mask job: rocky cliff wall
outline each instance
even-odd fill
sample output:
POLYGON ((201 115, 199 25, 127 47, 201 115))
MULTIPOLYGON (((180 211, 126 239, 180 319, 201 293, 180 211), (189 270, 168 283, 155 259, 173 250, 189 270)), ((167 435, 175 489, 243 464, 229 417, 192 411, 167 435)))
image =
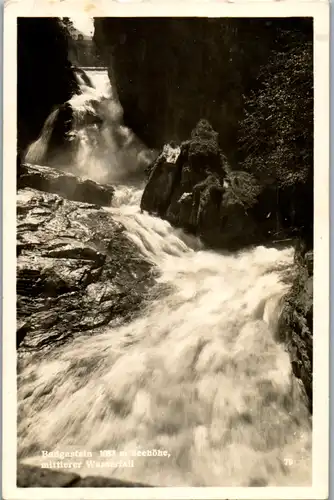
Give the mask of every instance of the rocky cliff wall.
POLYGON ((247 94, 258 85, 256 80, 260 66, 267 62, 270 51, 278 44, 281 33, 291 25, 296 29, 296 20, 284 19, 250 19, 164 18, 151 19, 143 18, 96 18, 94 40, 108 68, 112 84, 116 86, 124 112, 124 118, 127 125, 150 147, 159 148, 171 140, 181 141, 187 139, 195 124, 202 118, 208 119, 219 135, 221 147, 233 164, 238 158, 237 139, 240 119, 243 115, 243 94, 247 94))
POLYGON ((77 40, 70 39, 69 44, 69 58, 73 64, 79 67, 99 67, 103 66, 102 62, 100 59, 94 43, 91 39, 85 40, 75 39, 77 40))
POLYGON ((290 354, 294 375, 300 380, 305 389, 308 399, 310 411, 312 411, 313 377, 313 250, 306 251, 305 247, 303 250, 297 249, 295 254, 297 270, 291 289, 284 299, 284 304, 278 327, 279 340, 285 344, 290 354))
POLYGON ((17 146, 19 155, 22 155, 29 144, 37 139, 46 119, 54 107, 64 103, 78 90, 76 79, 68 59, 68 48, 66 34, 58 18, 18 18, 17 69, 18 73, 17 92, 17 116, 18 138, 17 146))

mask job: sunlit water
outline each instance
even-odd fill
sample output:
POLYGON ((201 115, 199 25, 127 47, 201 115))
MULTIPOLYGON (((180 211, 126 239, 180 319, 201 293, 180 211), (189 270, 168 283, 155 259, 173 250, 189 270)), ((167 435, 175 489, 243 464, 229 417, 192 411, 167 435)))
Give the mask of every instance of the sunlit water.
POLYGON ((233 254, 212 252, 204 249, 199 241, 170 226, 167 222, 139 212, 141 190, 123 182, 118 185, 112 206, 108 210, 113 218, 124 224, 129 238, 136 244, 140 252, 160 270, 160 283, 168 285, 164 296, 156 299, 133 321, 91 336, 86 333, 57 350, 27 364, 18 376, 19 419, 18 424, 18 453, 30 463, 42 464, 41 451, 85 450, 95 453, 93 460, 99 460, 99 450, 125 451, 131 459, 126 467, 114 458, 114 464, 104 468, 90 466, 83 457, 79 473, 83 475, 101 474, 161 486, 298 486, 311 484, 311 423, 304 396, 292 372, 288 354, 276 340, 276 328, 281 306, 281 298, 288 288, 281 279, 293 263, 293 249, 281 250, 259 247, 233 254), (132 457, 133 450, 166 450, 167 457, 132 457))
POLYGON ((58 117, 58 109, 54 110, 47 119, 39 137, 28 149, 25 156, 25 162, 42 165, 47 164, 102 183, 119 182, 130 177, 137 178, 154 158, 156 153, 146 148, 130 129, 123 124, 123 111, 116 95, 112 90, 109 81, 107 71, 93 71, 87 71, 87 75, 93 86, 87 85, 79 73, 77 77, 81 93, 72 97, 68 102, 72 110, 72 130, 66 137, 67 146, 66 150, 53 152, 51 164, 48 154, 48 147, 51 135, 58 117))

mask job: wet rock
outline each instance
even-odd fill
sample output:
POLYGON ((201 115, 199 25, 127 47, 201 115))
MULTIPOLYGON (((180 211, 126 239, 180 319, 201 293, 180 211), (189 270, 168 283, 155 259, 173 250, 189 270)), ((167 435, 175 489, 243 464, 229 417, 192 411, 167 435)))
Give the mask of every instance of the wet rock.
POLYGON ((78 481, 79 477, 77 474, 60 472, 61 471, 52 470, 36 467, 20 464, 18 464, 17 477, 17 487, 21 488, 32 487, 69 487, 74 483, 78 481))
POLYGON ((150 212, 155 213, 160 216, 164 216, 169 206, 174 189, 180 175, 180 165, 178 161, 179 154, 173 156, 171 153, 172 148, 167 144, 152 166, 148 182, 149 188, 144 190, 141 202, 141 208, 150 212))
POLYGON ((153 486, 140 483, 135 483, 127 481, 124 481, 113 478, 88 476, 84 478, 80 478, 78 482, 72 486, 77 487, 105 487, 103 488, 110 487, 151 487, 153 486))
POLYGON ((313 251, 309 251, 305 255, 303 259, 298 263, 297 272, 290 291, 285 298, 283 310, 279 320, 278 328, 279 340, 284 343, 290 355, 294 374, 303 384, 308 400, 310 409, 312 412, 313 356, 313 251))
POLYGON ((21 488, 46 487, 54 488, 61 487, 73 487, 77 488, 88 487, 102 487, 106 488, 115 487, 152 487, 148 485, 119 480, 115 478, 96 476, 81 477, 78 474, 49 469, 18 463, 17 474, 17 487, 21 488))
POLYGON ((106 325, 116 318, 127 319, 141 307, 154 283, 154 268, 139 253, 135 245, 127 238, 122 225, 114 221, 110 212, 95 205, 67 200, 56 194, 43 192, 30 188, 18 190, 17 204, 17 343, 21 351, 49 348, 84 331, 92 331, 106 325))
POLYGON ((114 192, 114 188, 109 185, 101 185, 89 179, 85 180, 68 173, 49 167, 36 165, 24 164, 21 167, 21 173, 18 182, 18 188, 30 188, 57 194, 67 199, 87 203, 95 204, 101 206, 110 206, 114 192))
POLYGON ((260 241, 265 237, 259 230, 256 220, 252 217, 252 208, 257 202, 257 197, 259 190, 253 177, 245 172, 231 172, 224 156, 219 147, 217 134, 206 120, 201 120, 191 134, 191 139, 183 143, 177 150, 177 154, 172 154, 177 148, 166 146, 151 168, 149 177, 141 201, 141 208, 168 220, 172 224, 199 236, 209 246, 219 248, 235 249, 260 241))
POLYGON ((313 267, 314 263, 313 256, 313 250, 311 251, 306 252, 305 257, 305 263, 308 271, 308 275, 313 276, 313 267))

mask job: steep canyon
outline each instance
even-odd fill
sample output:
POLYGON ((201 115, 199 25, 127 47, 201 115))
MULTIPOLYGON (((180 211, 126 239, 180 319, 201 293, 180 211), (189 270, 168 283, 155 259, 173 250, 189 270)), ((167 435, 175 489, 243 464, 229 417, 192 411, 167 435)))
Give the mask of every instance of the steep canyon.
MULTIPOLYGON (((37 64, 45 55, 35 42, 23 49, 29 24, 20 27, 18 150, 21 156, 17 193, 18 434, 19 486, 117 486, 122 479, 124 486, 308 486, 312 476, 312 295, 313 257, 309 241, 297 253, 292 245, 301 240, 300 231, 295 238, 290 219, 280 233, 284 241, 277 245, 274 234, 281 211, 269 216, 272 205, 263 201, 271 187, 263 187, 260 177, 238 167, 243 154, 237 146, 243 109, 242 93, 256 88, 259 68, 277 42, 277 30, 272 21, 168 19, 150 20, 95 19, 95 41, 108 69, 87 71, 69 66, 66 45, 58 36, 57 58, 53 72, 45 70, 40 110, 31 118, 32 99, 38 97, 34 82, 43 71, 37 64), (59 450, 68 454, 74 450, 90 450, 97 461, 101 450, 110 449, 130 455, 143 449, 167 450, 166 457, 136 456, 134 467, 93 468, 84 460, 74 475, 43 469, 41 450, 59 450), (254 32, 253 49, 260 39, 268 41, 253 66, 245 64, 253 48, 245 47, 254 32), (34 72, 27 77, 27 54, 33 53, 34 72), (28 77, 30 101, 23 95, 24 79, 28 77), (294 468, 287 466, 286 459, 293 460, 294 468)), ((57 20, 36 21, 39 30, 58 29, 57 20)), ((289 29, 289 20, 281 20, 281 30, 289 29)))

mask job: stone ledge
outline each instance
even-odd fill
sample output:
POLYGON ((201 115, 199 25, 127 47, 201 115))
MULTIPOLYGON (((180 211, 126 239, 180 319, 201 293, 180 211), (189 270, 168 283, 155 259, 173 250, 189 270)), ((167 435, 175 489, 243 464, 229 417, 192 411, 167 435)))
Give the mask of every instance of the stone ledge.
POLYGON ((94 476, 82 477, 77 474, 64 472, 27 465, 19 463, 17 471, 17 487, 22 488, 29 488, 43 487, 48 488, 71 487, 79 488, 86 487, 102 487, 106 488, 115 487, 152 487, 147 485, 139 483, 134 483, 101 476, 94 476))
POLYGON ((67 172, 61 171, 51 167, 27 164, 22 164, 20 167, 18 181, 18 189, 30 188, 45 192, 56 194, 61 196, 68 200, 103 206, 109 206, 113 197, 114 189, 112 185, 102 185, 87 179, 86 180, 67 172))

